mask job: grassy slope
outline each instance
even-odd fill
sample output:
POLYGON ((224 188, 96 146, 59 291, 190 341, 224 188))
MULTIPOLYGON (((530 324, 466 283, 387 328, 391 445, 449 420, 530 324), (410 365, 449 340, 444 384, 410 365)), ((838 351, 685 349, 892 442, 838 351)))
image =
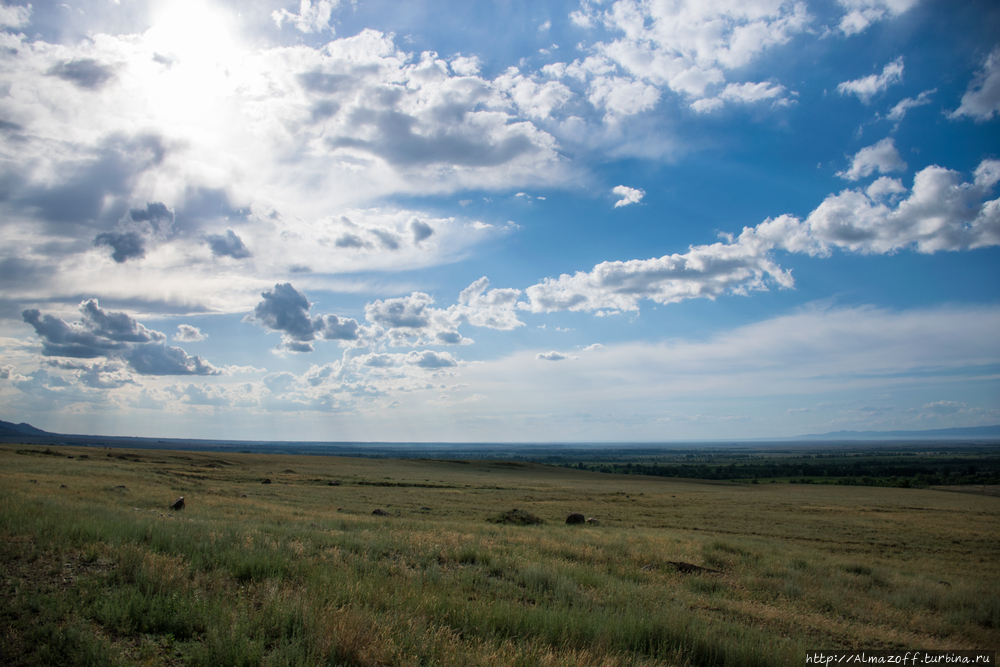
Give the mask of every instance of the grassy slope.
POLYGON ((58 455, 43 455, 43 448, 0 446, 0 528, 3 599, 0 664, 391 665, 738 665, 801 664, 804 650, 822 648, 1000 648, 1000 544, 1000 498, 926 490, 798 485, 753 485, 608 475, 531 464, 359 459, 56 448, 58 455), (484 520, 516 507, 546 519, 542 526, 498 526, 484 520), (569 511, 598 517, 600 525, 565 526, 569 511), (682 574, 670 561, 694 563, 721 573, 682 574), (179 494, 188 507, 176 513, 166 507, 179 494), (391 516, 371 516, 377 506, 391 516))

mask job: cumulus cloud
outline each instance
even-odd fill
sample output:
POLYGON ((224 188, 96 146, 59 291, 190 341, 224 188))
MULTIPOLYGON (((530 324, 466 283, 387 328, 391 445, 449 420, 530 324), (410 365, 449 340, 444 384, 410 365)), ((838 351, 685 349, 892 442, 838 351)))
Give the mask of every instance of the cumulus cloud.
POLYGON ((180 342, 199 342, 208 338, 208 335, 201 332, 199 328, 185 324, 181 324, 177 326, 178 332, 172 336, 172 340, 180 342))
POLYGON ((559 361, 577 358, 555 351, 550 351, 545 353, 538 353, 535 358, 538 360, 551 361, 559 361))
POLYGON ((721 243, 692 247, 689 252, 645 260, 602 262, 589 272, 578 272, 573 275, 564 274, 558 278, 549 278, 526 289, 528 301, 523 307, 533 312, 574 311, 612 311, 637 310, 639 299, 650 299, 658 303, 673 303, 692 298, 714 298, 725 293, 764 289, 768 278, 787 288, 793 285, 791 274, 781 270, 756 244, 721 243))
POLYGON ((645 195, 645 191, 622 185, 614 187, 612 192, 622 198, 615 203, 614 207, 617 208, 640 202, 645 195))
POLYGON ((901 158, 895 146, 892 138, 886 138, 873 145, 862 149, 854 156, 850 169, 837 173, 837 176, 852 181, 867 177, 877 171, 884 174, 889 172, 906 170, 907 164, 901 158))
POLYGON ((988 56, 982 68, 975 76, 962 98, 959 108, 949 114, 949 118, 956 119, 962 117, 968 117, 980 122, 992 119, 1000 110, 1000 47, 996 47, 988 56))
POLYGON ((456 312, 432 307, 435 301, 429 294, 414 291, 410 296, 375 301, 365 306, 365 316, 370 323, 385 330, 391 345, 401 346, 437 344, 444 345, 467 344, 473 342, 462 336, 457 330, 461 320, 456 312))
POLYGON ((814 244, 812 252, 825 253, 833 246, 864 253, 885 253, 904 248, 914 248, 920 252, 929 253, 945 250, 959 250, 997 245, 1000 241, 1000 200, 982 200, 991 194, 1000 176, 1000 160, 985 160, 976 168, 973 182, 963 182, 959 173, 937 166, 930 166, 917 173, 908 197, 893 206, 871 199, 867 194, 858 190, 846 190, 836 195, 831 195, 809 215, 805 223, 803 245, 814 244))
POLYGON ((407 354, 405 363, 424 369, 437 369, 457 367, 458 363, 448 352, 436 352, 425 350, 420 352, 414 351, 407 354))
POLYGON ((838 28, 844 35, 849 36, 863 32, 874 23, 887 18, 893 18, 902 14, 917 4, 921 0, 837 0, 839 4, 848 11, 839 22, 838 28))
POLYGON ((209 234, 205 236, 205 240, 210 247, 214 256, 219 257, 227 256, 236 259, 244 259, 252 256, 252 254, 238 235, 232 229, 227 229, 225 234, 209 234))
POLYGON ((525 324, 517 318, 517 302, 522 290, 511 288, 500 288, 488 290, 489 280, 484 276, 472 284, 460 293, 457 304, 449 309, 473 326, 502 330, 512 330, 525 324))
POLYGON ((289 283, 281 283, 262 293, 262 299, 243 321, 256 323, 265 329, 282 333, 282 340, 279 349, 295 352, 313 352, 312 341, 319 339, 351 341, 359 339, 359 327, 356 320, 330 315, 311 317, 309 313, 312 305, 304 294, 296 289, 289 283))
POLYGON ((339 5, 339 0, 317 0, 315 4, 308 0, 301 0, 298 15, 283 8, 272 12, 271 16, 279 29, 285 21, 293 25, 303 33, 313 33, 328 30, 333 34, 334 30, 329 24, 333 12, 339 5))
POLYGON ((644 260, 601 262, 590 271, 546 279, 524 291, 529 299, 518 306, 533 312, 574 311, 635 311, 641 298, 665 304, 692 298, 713 298, 725 294, 743 294, 775 284, 786 288, 795 285, 790 272, 782 269, 772 258, 774 250, 825 256, 835 248, 867 254, 893 252, 907 247, 925 253, 1000 245, 1000 200, 986 200, 1000 177, 1000 160, 984 160, 975 171, 973 182, 963 182, 957 172, 933 165, 916 173, 909 196, 897 202, 883 201, 891 195, 901 195, 907 191, 898 180, 879 180, 866 190, 848 190, 827 197, 804 221, 788 214, 744 229, 740 235, 715 244, 691 247, 688 252, 644 260))
POLYGON ((901 56, 884 66, 880 75, 873 74, 859 79, 843 82, 838 85, 837 90, 841 95, 856 95, 865 105, 870 104, 872 98, 892 85, 902 82, 904 69, 903 57, 901 56))
POLYGON ((549 118, 555 110, 561 108, 574 97, 573 92, 563 83, 551 80, 539 80, 530 76, 522 75, 517 68, 512 67, 494 80, 494 85, 500 90, 508 94, 517 106, 521 113, 530 118, 543 119, 549 118))
POLYGON ((621 35, 612 41, 595 45, 593 56, 564 68, 567 74, 590 79, 590 99, 596 105, 603 105, 617 115, 628 115, 651 108, 657 101, 660 88, 666 88, 688 99, 697 111, 708 111, 729 101, 744 103, 779 97, 785 92, 781 86, 751 83, 726 86, 726 72, 743 67, 771 48, 788 42, 793 36, 806 30, 811 19, 804 4, 790 1, 734 4, 697 2, 692 0, 670 3, 649 3, 632 0, 617 0, 605 11, 596 3, 587 2, 570 17, 577 26, 586 27, 600 24, 621 35), (620 67, 629 77, 615 76, 614 71, 620 67), (718 96, 712 91, 726 92, 718 96))
POLYGON ((216 375, 222 372, 200 357, 188 355, 180 348, 165 345, 166 337, 163 333, 149 329, 123 312, 108 312, 100 308, 96 298, 80 303, 81 320, 69 323, 56 316, 41 313, 38 309, 28 309, 22 312, 23 320, 34 328, 36 333, 42 340, 42 354, 46 356, 78 358, 104 358, 124 361, 137 372, 148 375, 216 375))

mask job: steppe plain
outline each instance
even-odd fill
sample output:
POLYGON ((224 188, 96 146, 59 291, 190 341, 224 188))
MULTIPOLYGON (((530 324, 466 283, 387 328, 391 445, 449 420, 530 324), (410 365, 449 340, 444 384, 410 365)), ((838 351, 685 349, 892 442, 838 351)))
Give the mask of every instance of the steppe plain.
POLYGON ((1000 498, 975 488, 964 491, 801 484, 753 484, 605 474, 522 462, 403 460, 17 445, 0 445, 0 564, 4 604, 0 614, 0 663, 11 665, 547 665, 802 665, 807 651, 817 649, 1000 649, 1000 498), (565 525, 571 511, 599 519, 597 524, 565 525), (518 521, 529 514, 545 523, 523 526, 518 521), (186 500, 182 511, 167 507, 180 495, 186 500))

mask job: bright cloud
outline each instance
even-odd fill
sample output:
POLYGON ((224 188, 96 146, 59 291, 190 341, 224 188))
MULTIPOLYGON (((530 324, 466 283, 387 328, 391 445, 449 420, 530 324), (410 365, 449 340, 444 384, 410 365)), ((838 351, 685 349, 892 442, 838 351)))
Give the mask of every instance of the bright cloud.
POLYGON ((919 3, 920 0, 838 0, 839 4, 849 12, 842 18, 838 28, 843 34, 849 36, 863 32, 874 23, 884 19, 897 17, 919 3))
POLYGON ((992 119, 1000 110, 1000 46, 991 52, 980 71, 976 75, 963 96, 959 107, 948 116, 954 119, 964 116, 980 122, 992 119))
MULTIPOLYGON (((696 2, 654 3, 620 0, 602 12, 596 3, 584 3, 583 8, 572 15, 572 21, 584 28, 598 23, 621 35, 613 41, 595 45, 595 57, 588 61, 574 63, 578 72, 587 71, 593 78, 591 97, 599 102, 611 98, 610 90, 624 90, 627 83, 607 74, 614 68, 620 68, 639 81, 666 88, 691 100, 693 104, 712 97, 710 91, 726 84, 725 72, 746 66, 767 50, 788 42, 793 36, 806 30, 810 17, 804 4, 795 2, 721 3, 709 4, 696 2)), ((649 92, 629 98, 644 100, 618 106, 619 113, 635 113, 656 102, 649 92)), ((715 99, 749 101, 754 97, 742 88, 730 89, 729 97, 715 99)), ((784 91, 779 87, 770 87, 769 99, 784 91)), ((707 110, 704 103, 695 109, 707 110)))
POLYGON ((867 254, 892 252, 909 246, 925 253, 1000 245, 1000 200, 986 200, 1000 176, 1000 161, 986 159, 978 166, 973 183, 962 183, 957 172, 935 166, 917 172, 909 196, 893 206, 881 200, 886 194, 906 192, 899 182, 884 182, 874 191, 848 190, 830 196, 803 221, 787 215, 746 228, 737 237, 710 245, 694 246, 687 252, 644 260, 603 262, 589 271, 547 279, 526 289, 527 300, 520 307, 533 312, 574 311, 637 311, 641 298, 664 304, 695 298, 715 298, 724 294, 741 294, 766 289, 770 283, 786 288, 795 285, 790 272, 781 269, 771 255, 776 250, 822 256, 837 248, 867 254))
POLYGON ((906 170, 907 165, 900 157, 892 138, 886 138, 871 146, 861 149, 854 157, 850 168, 843 172, 839 171, 837 175, 848 180, 857 180, 868 176, 877 171, 884 174, 890 172, 906 170))
POLYGON ((615 203, 614 207, 617 208, 640 202, 645 195, 645 191, 620 185, 612 189, 613 193, 622 198, 615 203))
POLYGON ((178 332, 173 335, 173 340, 180 342, 199 342, 208 338, 208 335, 201 332, 199 328, 185 324, 181 324, 177 326, 178 332))
POLYGON ((901 56, 886 65, 880 75, 873 74, 859 79, 842 82, 837 87, 837 91, 842 95, 855 95, 866 105, 870 104, 873 97, 884 91, 890 86, 902 82, 904 69, 903 57, 901 56))
POLYGON ((333 12, 339 4, 339 0, 318 0, 314 6, 310 0, 301 0, 298 14, 293 13, 284 8, 273 11, 271 15, 276 24, 280 28, 283 22, 294 24, 297 29, 304 33, 312 33, 326 30, 335 31, 329 24, 333 12))

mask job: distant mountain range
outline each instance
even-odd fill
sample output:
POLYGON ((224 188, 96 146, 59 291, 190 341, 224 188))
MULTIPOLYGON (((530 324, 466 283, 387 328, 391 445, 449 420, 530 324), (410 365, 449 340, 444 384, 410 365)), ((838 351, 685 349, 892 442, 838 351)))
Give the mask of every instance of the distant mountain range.
POLYGON ((16 424, 0 420, 0 435, 14 436, 19 435, 55 435, 33 427, 26 423, 16 424))
POLYGON ((797 440, 870 440, 893 439, 933 439, 956 438, 1000 438, 1000 425, 989 426, 920 430, 872 431, 851 431, 845 430, 820 434, 813 434, 798 436, 788 439, 797 440))

